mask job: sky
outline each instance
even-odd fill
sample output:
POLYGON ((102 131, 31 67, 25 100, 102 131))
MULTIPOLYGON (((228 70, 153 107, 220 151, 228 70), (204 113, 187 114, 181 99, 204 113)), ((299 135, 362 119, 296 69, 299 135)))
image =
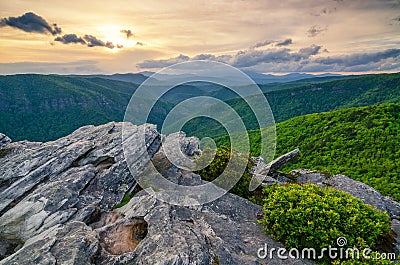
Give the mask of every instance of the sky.
POLYGON ((172 1, 158 0, 116 0, 112 1, 90 0, 54 0, 50 1, 38 0, 8 1, 0 0, 0 74, 29 73, 88 74, 102 73, 106 74, 148 71, 156 71, 172 64, 192 60, 213 60, 223 62, 241 69, 263 73, 282 74, 295 72, 308 73, 356 73, 400 72, 400 0, 270 0, 234 1, 176 0, 172 1))

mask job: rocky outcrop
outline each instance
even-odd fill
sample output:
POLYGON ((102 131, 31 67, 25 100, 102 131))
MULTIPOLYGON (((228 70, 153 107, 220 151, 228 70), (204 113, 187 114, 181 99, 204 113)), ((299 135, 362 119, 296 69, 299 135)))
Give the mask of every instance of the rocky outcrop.
POLYGON ((255 170, 254 169, 254 174, 263 175, 270 175, 275 173, 275 172, 283 167, 300 155, 300 151, 299 149, 295 149, 281 156, 280 156, 269 163, 265 164, 261 157, 257 158, 256 157, 257 166, 255 170))
POLYGON ((313 262, 302 260, 260 260, 256 252, 266 244, 271 248, 283 246, 264 233, 257 220, 263 208, 232 194, 227 194, 212 202, 202 205, 185 207, 168 204, 157 199, 153 190, 141 190, 123 208, 113 209, 125 194, 137 189, 136 177, 145 174, 150 162, 172 182, 185 185, 195 185, 203 183, 199 176, 176 166, 169 160, 185 161, 188 157, 200 154, 197 138, 187 138, 181 133, 174 134, 169 138, 159 134, 154 126, 149 124, 138 126, 120 123, 110 123, 100 126, 86 126, 61 139, 47 143, 17 142, 6 141, 0 150, 8 149, 0 159, 0 264, 265 264, 309 264, 313 262), (129 171, 122 147, 122 128, 124 124, 129 132, 130 146, 132 167, 129 171), (146 144, 144 148, 135 141, 140 133, 145 133, 146 144))
MULTIPOLYGON (((137 126, 126 123, 109 123, 101 126, 84 126, 66 137, 50 142, 13 142, 4 135, 0 136, 0 265, 7 264, 264 264, 315 264, 307 260, 260 259, 256 253, 267 244, 269 249, 282 247, 281 243, 277 242, 264 233, 257 221, 262 214, 262 207, 229 193, 212 202, 190 206, 180 206, 161 201, 156 195, 161 192, 150 188, 140 191, 123 207, 114 210, 114 205, 120 202, 125 194, 140 190, 137 180, 140 175, 145 177, 151 164, 167 179, 174 183, 186 186, 200 185, 205 183, 200 177, 189 170, 192 165, 192 158, 200 155, 198 139, 186 136, 180 132, 166 137, 158 133, 154 125, 148 124, 137 126), (129 141, 130 160, 125 158, 122 145, 129 141), (142 133, 146 142, 144 146, 138 142, 142 133), (122 126, 127 130, 127 137, 122 137, 122 126), (129 171, 127 163, 131 165, 129 171)), ((267 164, 260 160, 254 174, 263 176, 263 186, 275 183, 282 184, 290 182, 313 183, 322 186, 331 186, 349 193, 388 213, 392 220, 392 229, 400 236, 400 205, 390 197, 386 197, 367 185, 342 175, 330 177, 316 171, 297 170, 286 176, 276 171, 300 153, 297 149, 267 164)), ((400 239, 397 235, 396 247, 398 252, 400 239)))
POLYGON ((283 155, 270 162, 268 168, 269 166, 269 172, 275 173, 273 172, 275 172, 300 155, 300 151, 299 149, 295 149, 283 155))

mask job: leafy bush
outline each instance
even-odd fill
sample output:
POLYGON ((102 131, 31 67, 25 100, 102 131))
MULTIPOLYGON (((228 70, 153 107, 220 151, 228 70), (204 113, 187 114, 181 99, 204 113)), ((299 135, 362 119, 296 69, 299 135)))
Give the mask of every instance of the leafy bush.
MULTIPOLYGON (((252 178, 252 174, 250 173, 251 167, 255 166, 255 162, 250 158, 250 154, 246 155, 234 152, 228 147, 223 146, 216 149, 214 158, 212 162, 205 168, 195 172, 201 176, 203 180, 209 181, 213 181, 224 172, 232 155, 233 155, 232 159, 233 163, 237 164, 242 163, 247 163, 246 169, 240 179, 233 187, 230 192, 244 198, 248 198, 252 197, 255 193, 249 191, 249 185, 252 178)), ((205 149, 200 159, 208 158, 210 153, 214 152, 210 149, 205 149)), ((233 170, 230 172, 226 172, 230 175, 234 176, 238 173, 233 170)), ((219 183, 214 183, 217 185, 219 183)), ((232 167, 235 168, 235 165, 232 167)))
POLYGON ((291 184, 286 186, 272 185, 264 189, 264 209, 265 215, 261 223, 264 225, 266 233, 270 234, 276 239, 283 242, 288 248, 313 248, 317 250, 327 247, 336 245, 336 241, 338 237, 344 237, 348 240, 346 247, 358 246, 360 241, 373 248, 381 238, 389 233, 390 229, 390 224, 389 217, 384 213, 377 210, 371 206, 365 204, 360 200, 347 193, 330 188, 324 188, 311 184, 303 185, 291 184))

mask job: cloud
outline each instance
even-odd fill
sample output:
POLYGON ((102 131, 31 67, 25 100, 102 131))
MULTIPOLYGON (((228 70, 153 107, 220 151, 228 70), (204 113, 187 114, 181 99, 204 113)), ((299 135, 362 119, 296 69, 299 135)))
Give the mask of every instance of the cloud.
POLYGON ((22 30, 26 32, 32 32, 45 34, 49 33, 53 35, 57 35, 62 32, 61 28, 54 24, 50 25, 45 19, 37 15, 32 12, 28 12, 18 17, 14 17, 2 18, 0 21, 0 27, 8 26, 22 30))
MULTIPOLYGON (((303 48, 301 48, 298 53, 302 58, 307 58, 314 55, 317 55, 320 51, 322 47, 322 46, 317 45, 313 44, 309 47, 303 48)), ((324 51, 326 51, 325 49, 324 51)))
POLYGON ((322 28, 318 26, 315 25, 311 27, 307 32, 309 37, 314 37, 318 35, 327 30, 327 28, 322 28))
POLYGON ((271 40, 267 40, 262 42, 257 43, 253 46, 251 47, 254 48, 258 48, 267 46, 275 42, 276 41, 271 40))
POLYGON ((337 8, 335 7, 329 8, 331 7, 325 7, 320 10, 321 11, 315 12, 311 12, 311 13, 312 16, 316 16, 317 17, 331 14, 337 11, 337 8))
POLYGON ((308 59, 313 56, 318 54, 323 46, 315 45, 314 44, 309 47, 303 48, 298 51, 297 52, 287 48, 279 48, 263 50, 245 50, 238 52, 230 62, 226 62, 238 67, 252 67, 264 63, 271 63, 276 64, 283 63, 296 62, 308 59))
POLYGON ((75 44, 79 43, 85 45, 89 47, 105 47, 110 49, 119 48, 123 48, 123 45, 117 44, 110 42, 109 41, 105 42, 92 35, 85 35, 83 38, 78 36, 75 34, 64 34, 66 35, 55 37, 54 41, 60 42, 64 44, 75 44))
POLYGON ((248 50, 240 51, 235 55, 233 60, 231 64, 236 67, 248 67, 256 65, 263 62, 279 62, 290 61, 292 56, 289 49, 270 49, 266 50, 248 50))
POLYGON ((400 53, 400 49, 388 49, 383 51, 370 53, 359 53, 348 55, 342 55, 329 57, 321 58, 316 59, 315 62, 320 64, 327 65, 336 65, 344 67, 349 67, 363 65, 367 65, 373 63, 379 62, 386 59, 395 58, 399 59, 400 53))
MULTIPOLYGON (((230 54, 216 56, 212 54, 200 54, 190 57, 181 54, 177 57, 163 60, 147 60, 138 64, 138 68, 160 68, 169 66, 176 63, 192 60, 210 60, 222 62, 241 68, 252 67, 264 63, 283 63, 294 62, 304 60, 320 53, 322 46, 312 44, 310 47, 303 48, 298 51, 297 52, 287 48, 271 48, 263 50, 253 49, 242 50, 233 55, 228 55, 230 54)), ((287 43, 291 42, 291 39, 289 40, 282 41, 287 43)))
POLYGON ((288 38, 289 39, 281 40, 266 40, 262 42, 259 42, 252 46, 251 45, 251 49, 261 48, 266 46, 274 44, 276 46, 286 46, 292 44, 292 39, 288 38))
POLYGON ((287 46, 293 43, 292 41, 293 40, 289 38, 289 39, 284 40, 279 42, 274 45, 276 46, 287 46))
POLYGON ((83 37, 86 42, 88 47, 95 47, 97 46, 102 47, 106 47, 110 49, 112 49, 116 47, 118 48, 122 48, 124 46, 120 45, 115 46, 112 42, 106 41, 108 42, 105 42, 99 39, 92 35, 86 35, 83 37))
MULTIPOLYGON (((30 32, 46 34, 58 35, 62 33, 62 29, 55 24, 50 25, 44 18, 31 12, 28 12, 18 17, 12 17, 4 18, 0 19, 0 27, 8 26, 20 29, 26 32, 30 32)), ((110 49, 117 48, 123 48, 123 46, 119 44, 115 44, 109 41, 105 42, 99 39, 92 35, 85 35, 83 38, 78 36, 75 34, 65 34, 62 36, 58 36, 53 40, 65 44, 71 44, 78 43, 86 45, 89 47, 94 47, 98 46, 105 47, 110 49)), ((132 31, 128 30, 122 30, 121 32, 125 33, 128 38, 133 35, 132 31)), ((54 45, 52 42, 49 44, 54 45)))
POLYGON ((320 45, 313 44, 296 50, 285 47, 273 46, 263 50, 249 48, 251 49, 242 50, 233 55, 227 54, 223 55, 205 54, 200 54, 190 57, 182 54, 174 58, 159 60, 147 60, 138 64, 138 68, 160 68, 169 66, 176 63, 193 60, 211 60, 223 62, 242 69, 264 72, 354 72, 377 71, 392 71, 400 67, 400 49, 389 49, 381 51, 368 53, 358 53, 329 56, 326 55, 327 50, 320 45))
POLYGON ((105 42, 92 35, 86 35, 82 38, 83 37, 79 37, 75 34, 64 34, 66 35, 55 37, 54 41, 62 42, 64 44, 74 44, 79 43, 85 45, 89 47, 97 47, 95 46, 110 48, 108 49, 119 48, 123 48, 123 45, 117 44, 115 44, 111 42, 105 42))
POLYGON ((55 41, 61 42, 65 44, 76 43, 86 44, 85 40, 83 38, 79 37, 75 34, 64 34, 66 35, 56 37, 54 40, 55 41))
POLYGON ((161 68, 169 66, 173 64, 184 62, 190 60, 190 57, 180 54, 180 55, 174 58, 167 59, 161 60, 146 60, 142 62, 137 65, 140 68, 149 68, 147 69, 156 68, 161 68))
POLYGON ((199 54, 191 58, 191 60, 212 60, 214 61, 225 62, 223 63, 230 62, 228 61, 233 58, 232 57, 231 55, 223 55, 217 56, 210 54, 199 54))
POLYGON ((126 29, 124 29, 120 31, 121 33, 125 34, 127 39, 128 39, 135 36, 135 35, 132 31, 128 29, 128 30, 126 29))

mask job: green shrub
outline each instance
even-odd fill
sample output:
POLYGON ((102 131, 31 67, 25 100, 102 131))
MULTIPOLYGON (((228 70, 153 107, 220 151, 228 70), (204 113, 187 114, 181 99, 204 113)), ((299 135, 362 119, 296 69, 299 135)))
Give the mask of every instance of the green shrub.
POLYGON ((375 209, 371 206, 365 204, 360 200, 347 193, 330 188, 322 188, 318 186, 310 184, 303 185, 293 184, 284 186, 272 185, 264 189, 264 211, 265 215, 261 223, 265 226, 265 231, 276 239, 284 243, 288 248, 313 248, 317 250, 330 246, 336 246, 336 241, 338 237, 344 237, 348 240, 346 247, 358 246, 360 241, 373 248, 383 236, 387 235, 390 231, 390 224, 389 217, 384 213, 375 209))
MULTIPOLYGON (((247 163, 247 166, 239 181, 235 184, 229 192, 248 199, 254 196, 254 192, 249 191, 249 185, 252 178, 252 174, 250 172, 251 168, 255 165, 255 162, 250 158, 250 154, 246 155, 235 152, 231 152, 231 148, 223 146, 218 148, 215 152, 214 160, 205 168, 195 172, 201 176, 203 180, 209 181, 213 181, 224 172, 227 166, 232 154, 233 156, 231 161, 235 164, 247 163)), ((209 153, 214 152, 210 149, 205 149, 201 158, 206 159, 209 157, 209 153)), ((227 173, 233 177, 238 173, 233 170, 227 173)), ((214 183, 217 185, 219 183, 214 183)))

